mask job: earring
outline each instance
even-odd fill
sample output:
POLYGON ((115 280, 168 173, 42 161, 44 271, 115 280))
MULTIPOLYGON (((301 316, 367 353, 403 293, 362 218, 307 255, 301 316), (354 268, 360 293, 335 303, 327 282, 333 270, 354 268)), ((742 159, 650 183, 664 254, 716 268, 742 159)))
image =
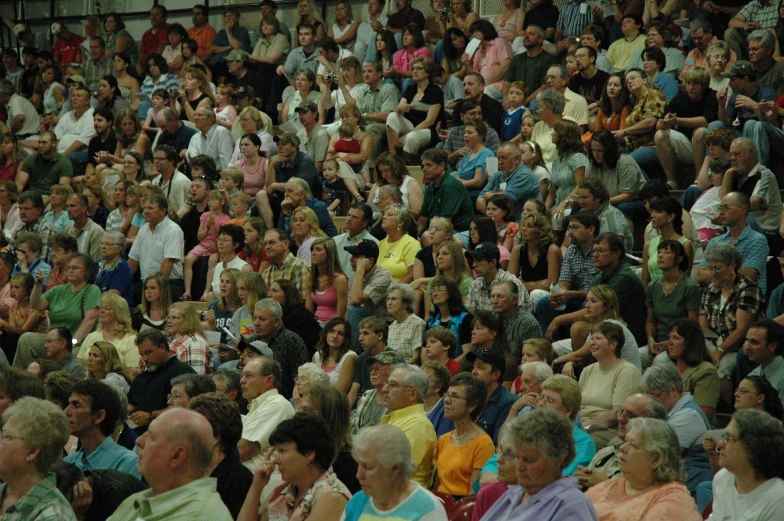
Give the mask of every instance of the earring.
POLYGON ((29 455, 26 459, 26 462, 29 463, 30 463, 30 459, 29 455))

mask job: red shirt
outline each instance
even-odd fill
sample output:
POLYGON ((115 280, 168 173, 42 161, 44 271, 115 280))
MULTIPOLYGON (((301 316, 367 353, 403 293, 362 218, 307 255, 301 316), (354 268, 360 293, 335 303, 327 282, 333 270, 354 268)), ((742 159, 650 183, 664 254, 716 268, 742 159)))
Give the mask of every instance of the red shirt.
POLYGON ((55 62, 59 65, 64 67, 70 64, 79 62, 78 58, 81 51, 81 44, 85 39, 84 37, 72 34, 71 38, 67 40, 60 38, 58 38, 54 46, 53 55, 55 62))
POLYGON ((256 254, 249 256, 244 250, 239 253, 238 257, 246 262, 251 265, 253 271, 258 272, 261 263, 266 261, 271 262, 271 260, 268 256, 266 252, 265 248, 262 248, 260 254, 256 254))
POLYGON ((153 28, 146 31, 142 36, 141 45, 139 52, 140 56, 148 56, 153 53, 157 52, 159 45, 168 43, 168 29, 171 24, 164 23, 155 33, 153 28))
POLYGON ((449 359, 445 364, 451 375, 451 376, 455 376, 459 371, 460 373, 460 365, 457 361, 453 359, 449 359))

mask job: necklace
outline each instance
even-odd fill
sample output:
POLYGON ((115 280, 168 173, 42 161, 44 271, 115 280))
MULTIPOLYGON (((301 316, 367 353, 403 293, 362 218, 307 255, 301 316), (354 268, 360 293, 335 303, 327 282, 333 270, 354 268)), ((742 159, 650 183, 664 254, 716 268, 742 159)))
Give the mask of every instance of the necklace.
MULTIPOLYGON (((514 15, 515 18, 517 13, 517 8, 512 10, 512 15, 510 16, 504 16, 504 14, 502 14, 502 20, 500 24, 499 24, 501 28, 505 27, 507 21, 511 19, 514 15)), ((509 10, 508 9, 504 12, 508 12, 509 10)))
POLYGON ((669 296, 674 290, 678 285, 682 277, 683 276, 679 275, 676 281, 671 283, 666 283, 662 278, 662 292, 664 296, 669 296))

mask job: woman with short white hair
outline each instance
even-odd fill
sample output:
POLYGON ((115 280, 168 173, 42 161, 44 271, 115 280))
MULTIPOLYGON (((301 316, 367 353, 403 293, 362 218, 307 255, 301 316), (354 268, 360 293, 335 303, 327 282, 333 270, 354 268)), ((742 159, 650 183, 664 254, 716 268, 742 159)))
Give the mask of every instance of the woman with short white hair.
POLYGON ((425 321, 414 313, 415 301, 415 293, 409 284, 393 283, 388 290, 386 301, 387 310, 395 320, 389 327, 389 334, 387 344, 388 348, 400 352, 406 360, 411 358, 415 349, 422 346, 425 327, 425 321))
POLYGON ((421 521, 447 521, 446 513, 440 500, 410 479, 416 469, 411 457, 411 444, 403 431, 398 427, 386 424, 362 428, 354 437, 352 455, 357 462, 359 469, 357 474, 362 490, 353 496, 346 507, 343 521, 358 521, 363 518, 378 517, 385 517, 394 510, 396 517, 421 521))

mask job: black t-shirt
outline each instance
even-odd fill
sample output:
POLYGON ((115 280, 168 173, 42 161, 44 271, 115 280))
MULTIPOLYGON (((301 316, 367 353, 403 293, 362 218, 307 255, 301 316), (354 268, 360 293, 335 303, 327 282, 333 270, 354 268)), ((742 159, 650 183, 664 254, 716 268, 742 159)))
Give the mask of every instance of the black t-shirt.
POLYGON ((580 74, 573 76, 569 84, 569 89, 584 97, 587 103, 590 104, 600 101, 604 87, 610 75, 604 71, 597 69, 595 75, 589 79, 585 78, 580 74))
POLYGON ((425 29, 426 21, 422 12, 412 7, 408 10, 408 13, 404 14, 400 11, 397 12, 388 17, 387 27, 398 29, 402 29, 411 24, 417 24, 421 29, 425 29))
POLYGON ((106 140, 107 141, 101 141, 100 135, 97 135, 89 141, 87 154, 88 158, 88 163, 94 166, 98 165, 95 159, 96 152, 105 151, 111 154, 115 153, 117 145, 117 140, 115 132, 112 130, 106 140))
POLYGON ((253 89, 256 96, 260 97, 262 92, 264 92, 263 80, 258 72, 249 69, 241 79, 228 74, 226 83, 232 86, 235 91, 241 86, 249 86, 253 89))
POLYGON ((187 150, 191 139, 195 135, 197 131, 183 124, 181 127, 176 133, 172 134, 168 132, 163 132, 159 138, 156 146, 165 145, 170 145, 178 154, 183 150, 187 150))
MULTIPOLYGON (((503 122, 503 114, 504 110, 501 103, 487 95, 483 94, 480 102, 480 106, 482 110, 482 119, 488 126, 496 131, 500 135, 502 134, 503 122)), ((461 102, 453 109, 452 126, 458 126, 463 124, 460 115, 461 102)))
POLYGON ((31 69, 27 69, 24 71, 22 73, 19 80, 19 94, 29 99, 33 95, 35 87, 35 83, 38 72, 38 68, 36 67, 31 69))
MULTIPOLYGON (((134 410, 148 412, 162 410, 167 408, 167 397, 171 390, 171 379, 182 374, 195 374, 195 370, 189 365, 172 356, 168 361, 163 364, 154 372, 144 371, 137 376, 131 384, 128 394, 128 403, 134 406, 134 410)), ((141 434, 146 432, 148 426, 141 426, 134 429, 141 434)))
POLYGON ((436 274, 436 266, 432 254, 433 250, 433 246, 429 245, 419 251, 414 257, 419 260, 423 263, 424 269, 424 277, 434 277, 436 274))
MULTIPOLYGON (((445 123, 444 101, 443 90, 433 83, 429 83, 425 89, 422 99, 417 101, 427 105, 440 105, 439 113, 436 120, 430 128, 431 134, 431 145, 435 145, 438 139, 436 129, 438 122, 445 123)), ((417 110, 412 108, 405 116, 415 127, 427 119, 427 111, 417 110)), ((408 87, 402 96, 408 103, 412 103, 419 87, 415 84, 408 87)))
POLYGON ((559 13, 558 8, 551 4, 535 6, 527 13, 526 13, 522 29, 526 30, 529 25, 535 25, 539 26, 545 31, 549 28, 555 28, 557 24, 559 13))
POLYGON ((313 197, 320 199, 323 188, 321 181, 321 177, 318 172, 312 159, 305 153, 298 151, 295 159, 293 165, 283 162, 275 164, 276 182, 280 183, 284 183, 293 177, 297 177, 307 181, 312 193, 313 197))
POLYGON ((204 212, 208 211, 208 207, 206 205, 204 211, 199 211, 195 205, 191 210, 184 215, 180 221, 180 226, 183 231, 185 243, 185 247, 184 251, 188 252, 189 251, 199 244, 198 231, 200 224, 200 217, 204 212))
MULTIPOLYGON (((670 102, 665 110, 665 114, 674 113, 679 117, 684 118, 690 118, 704 116, 708 123, 718 120, 718 103, 715 90, 708 88, 699 103, 691 100, 686 92, 679 92, 670 102)), ((691 128, 678 127, 679 131, 691 139, 694 129, 691 128)))

